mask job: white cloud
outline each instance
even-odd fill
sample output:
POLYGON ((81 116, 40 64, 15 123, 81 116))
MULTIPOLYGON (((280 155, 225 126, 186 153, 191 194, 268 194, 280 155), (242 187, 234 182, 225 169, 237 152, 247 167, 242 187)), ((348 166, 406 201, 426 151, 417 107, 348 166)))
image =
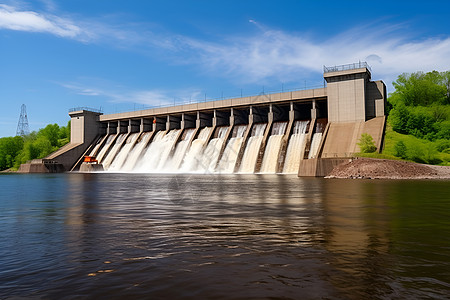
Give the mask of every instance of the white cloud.
POLYGON ((268 30, 253 36, 247 37, 233 38, 225 42, 217 43, 185 38, 184 42, 195 52, 200 53, 198 63, 214 73, 223 73, 248 82, 259 82, 266 79, 295 80, 306 73, 321 73, 323 65, 335 65, 344 64, 367 60, 372 66, 374 74, 377 78, 387 78, 392 79, 404 72, 439 70, 448 70, 450 66, 450 37, 431 38, 424 40, 411 40, 396 32, 397 27, 393 26, 380 28, 364 28, 360 30, 352 30, 331 38, 319 40, 297 34, 274 30, 268 30))
MULTIPOLYGON (((79 41, 110 45, 114 47, 164 59, 171 64, 190 64, 207 71, 209 76, 224 77, 232 81, 252 84, 277 81, 292 82, 305 79, 313 75, 320 79, 323 65, 338 65, 367 60, 372 67, 374 79, 382 79, 388 84, 403 72, 442 70, 450 70, 450 37, 446 36, 417 39, 411 31, 406 36, 402 24, 359 26, 332 37, 322 38, 300 32, 291 32, 271 29, 255 20, 250 19, 249 23, 257 28, 257 32, 251 35, 238 35, 204 40, 188 36, 183 36, 167 32, 160 26, 148 23, 124 23, 119 16, 104 16, 91 21, 78 16, 77 21, 67 17, 63 18, 54 14, 57 8, 52 0, 40 0, 50 13, 41 13, 0 4, 0 29, 48 33, 64 38, 74 39, 79 41)), ((147 96, 163 102, 167 100, 167 93, 154 90, 152 95, 141 94, 127 95, 141 103, 147 96)), ((78 91, 86 95, 101 95, 97 90, 78 91)))
POLYGON ((49 33, 61 37, 77 39, 81 38, 84 34, 83 30, 68 19, 58 17, 54 15, 46 14, 42 14, 32 11, 19 11, 11 6, 0 4, 0 28, 21 31, 36 32, 49 33))

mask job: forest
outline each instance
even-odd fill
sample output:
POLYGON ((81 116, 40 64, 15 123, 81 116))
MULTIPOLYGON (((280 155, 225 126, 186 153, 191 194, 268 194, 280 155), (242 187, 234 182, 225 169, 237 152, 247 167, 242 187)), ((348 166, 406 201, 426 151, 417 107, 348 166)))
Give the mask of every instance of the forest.
POLYGON ((450 71, 442 72, 433 71, 428 73, 418 72, 410 74, 401 74, 393 84, 395 91, 388 97, 388 119, 383 154, 420 163, 450 165, 450 71))
POLYGON ((70 140, 70 120, 67 126, 60 126, 57 124, 50 124, 36 132, 35 131, 29 134, 24 136, 6 137, 0 138, 0 170, 11 169, 15 170, 19 168, 20 164, 25 163, 30 160, 38 158, 42 158, 47 156, 69 142, 70 140))

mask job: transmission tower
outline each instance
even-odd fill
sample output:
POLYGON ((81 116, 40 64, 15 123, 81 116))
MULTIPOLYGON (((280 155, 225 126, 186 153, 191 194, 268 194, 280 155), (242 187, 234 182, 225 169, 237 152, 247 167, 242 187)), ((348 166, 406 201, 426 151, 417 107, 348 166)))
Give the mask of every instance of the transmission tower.
POLYGON ((26 105, 24 104, 22 104, 21 109, 21 111, 17 128, 16 135, 17 136, 24 136, 28 134, 29 134, 29 127, 27 115, 26 110, 26 105))

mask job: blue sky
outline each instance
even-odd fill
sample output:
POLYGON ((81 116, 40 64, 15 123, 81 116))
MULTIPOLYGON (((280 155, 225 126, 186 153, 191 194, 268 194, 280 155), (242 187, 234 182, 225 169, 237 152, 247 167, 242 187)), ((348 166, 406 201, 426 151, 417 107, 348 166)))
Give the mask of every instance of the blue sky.
POLYGON ((26 104, 30 129, 37 130, 50 123, 67 124, 69 108, 84 106, 102 109, 106 114, 180 102, 234 96, 323 85, 322 65, 337 65, 367 60, 372 67, 374 80, 384 80, 392 92, 391 83, 402 72, 450 70, 450 1, 233 1, 204 0, 200 1, 123 1, 103 0, 51 1, 0 1, 0 137, 15 135, 21 104, 26 104))

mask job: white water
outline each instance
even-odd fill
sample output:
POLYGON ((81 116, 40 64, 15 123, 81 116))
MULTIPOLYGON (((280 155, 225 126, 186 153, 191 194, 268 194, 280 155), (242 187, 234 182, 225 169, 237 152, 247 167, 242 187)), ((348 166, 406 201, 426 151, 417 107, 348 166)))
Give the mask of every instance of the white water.
POLYGON ((104 156, 109 148, 109 147, 111 143, 115 137, 117 135, 109 135, 105 143, 101 149, 99 154, 98 154, 96 158, 99 163, 101 163, 103 159, 104 156))
POLYGON ((266 126, 265 122, 264 124, 255 124, 252 130, 252 134, 248 141, 241 163, 239 173, 254 173, 254 171, 261 144, 266 126))
POLYGON ((233 132, 233 136, 228 142, 225 148, 220 161, 217 167, 217 172, 222 173, 228 173, 230 174, 234 172, 235 167, 238 154, 242 143, 243 137, 247 128, 247 125, 239 125, 234 128, 233 132))
POLYGON ((322 134, 321 132, 313 134, 310 151, 308 155, 308 159, 315 158, 316 158, 320 143, 321 142, 322 134))
POLYGON ((216 138, 211 139, 201 156, 199 163, 196 169, 197 172, 205 173, 209 172, 210 173, 214 172, 219 158, 220 152, 222 148, 225 136, 229 127, 225 126, 223 127, 218 127, 216 130, 217 134, 216 138))
POLYGON ((127 157, 126 161, 124 163, 121 168, 121 171, 131 171, 135 166, 147 144, 152 132, 146 132, 141 135, 140 139, 135 145, 127 157))
POLYGON ((316 123, 316 126, 314 134, 312 138, 310 149, 308 156, 308 159, 315 158, 317 157, 318 152, 320 144, 322 138, 323 126, 321 123, 316 123))
POLYGON ((282 139, 284 135, 286 130, 287 122, 277 122, 273 124, 272 132, 267 144, 265 150, 260 172, 263 173, 276 173, 277 170, 278 160, 282 139))
POLYGON ((306 131, 309 125, 309 121, 296 121, 294 124, 293 132, 290 138, 286 154, 286 157, 283 169, 283 173, 290 174, 297 174, 299 169, 301 158, 303 157, 305 149, 305 143, 306 131))
POLYGON ((127 135, 128 134, 120 134, 116 140, 116 141, 112 148, 106 156, 104 160, 102 162, 103 168, 106 170, 108 170, 110 165, 116 156, 122 145, 127 135))
POLYGON ((140 172, 153 173, 162 171, 163 168, 169 156, 173 146, 179 133, 180 129, 174 129, 167 133, 160 131, 158 132, 145 153, 143 157, 135 168, 136 172, 140 172))
POLYGON ((139 133, 132 133, 127 139, 125 143, 116 156, 112 162, 108 169, 110 171, 120 171, 131 150, 135 144, 136 139, 139 137, 139 133))
POLYGON ((202 151, 207 139, 211 132, 212 128, 210 127, 204 127, 200 132, 197 138, 192 143, 185 157, 181 168, 181 172, 185 173, 195 171, 197 168, 199 161, 200 163, 202 151))
POLYGON ((195 129, 186 129, 185 133, 183 135, 182 139, 176 146, 176 148, 173 157, 172 157, 168 160, 166 165, 164 169, 169 172, 176 172, 178 171, 183 159, 184 158, 193 134, 195 133, 195 129))
POLYGON ((102 143, 106 137, 106 136, 99 139, 99 140, 95 146, 94 147, 89 154, 89 156, 95 156, 97 154, 102 143))

